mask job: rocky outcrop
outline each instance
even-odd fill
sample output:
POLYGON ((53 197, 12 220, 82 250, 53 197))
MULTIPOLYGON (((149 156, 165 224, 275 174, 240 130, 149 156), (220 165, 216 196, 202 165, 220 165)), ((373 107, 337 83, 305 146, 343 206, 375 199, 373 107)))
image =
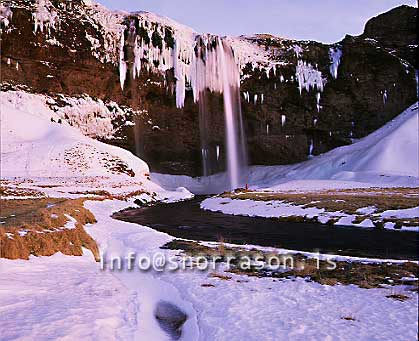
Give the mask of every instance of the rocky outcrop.
MULTIPOLYGON (((114 102, 126 113, 113 118, 114 134, 110 137, 96 136, 102 140, 129 149, 148 162, 152 171, 197 175, 201 174, 201 152, 199 130, 199 109, 193 98, 192 89, 186 84, 186 97, 182 106, 177 105, 176 95, 179 91, 179 77, 170 59, 177 45, 193 54, 194 31, 167 19, 141 12, 130 14, 109 11, 89 1, 41 1, 29 2, 15 0, 2 7, 8 22, 2 21, 1 81, 3 88, 25 86, 29 91, 57 96, 80 96, 86 94, 107 104, 114 102), (135 59, 135 37, 146 44, 141 58, 135 59), (121 68, 125 62, 128 69, 121 89, 121 68), (139 72, 134 76, 132 69, 136 59, 141 62, 139 72), (134 38, 128 36, 133 30, 134 38)), ((364 136, 386 123, 416 100, 415 64, 416 35, 415 31, 416 9, 405 5, 369 20, 361 37, 346 36, 341 42, 331 45, 308 41, 296 41, 265 35, 229 39, 241 65, 241 100, 249 151, 249 162, 253 164, 285 164, 304 160, 311 154, 319 154, 364 136)), ((222 96, 208 91, 206 100, 212 116, 207 125, 211 158, 219 149, 220 157, 213 171, 224 169, 224 124, 222 96)))

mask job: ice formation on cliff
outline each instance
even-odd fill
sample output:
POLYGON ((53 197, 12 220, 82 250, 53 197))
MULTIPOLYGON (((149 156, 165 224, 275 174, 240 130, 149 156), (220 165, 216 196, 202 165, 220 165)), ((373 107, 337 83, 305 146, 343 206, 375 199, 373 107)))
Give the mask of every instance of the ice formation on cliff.
POLYGON ((340 64, 340 60, 342 56, 342 50, 338 47, 334 48, 330 48, 329 51, 330 62, 331 62, 330 68, 330 72, 333 78, 337 79, 338 68, 340 64))
POLYGON ((314 68, 311 64, 299 59, 296 68, 296 77, 298 81, 300 94, 304 88, 308 93, 312 89, 316 89, 320 92, 324 91, 323 90, 324 84, 321 72, 314 68))
POLYGON ((35 6, 35 10, 32 14, 34 22, 34 32, 36 33, 38 30, 38 27, 41 32, 43 32, 45 27, 49 34, 51 28, 56 29, 59 23, 59 19, 58 15, 53 6, 49 0, 37 0, 35 6))

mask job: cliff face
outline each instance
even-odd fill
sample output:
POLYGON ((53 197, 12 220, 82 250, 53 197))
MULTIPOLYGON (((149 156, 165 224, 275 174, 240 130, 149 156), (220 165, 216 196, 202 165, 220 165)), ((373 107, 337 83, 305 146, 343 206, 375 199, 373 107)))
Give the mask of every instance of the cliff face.
MULTIPOLYGON (((90 101, 101 101, 104 111, 94 110, 82 120, 74 116, 63 115, 63 120, 82 128, 92 120, 98 120, 118 109, 119 115, 109 114, 113 126, 112 133, 95 137, 131 150, 148 162, 153 171, 197 175, 201 174, 201 155, 198 105, 194 102, 191 86, 185 83, 185 100, 179 105, 181 88, 179 71, 190 66, 197 34, 190 29, 165 18, 142 12, 132 14, 113 12, 88 1, 10 1, 0 9, 1 32, 1 80, 3 89, 21 87, 35 93, 48 93, 57 110, 68 103, 70 97, 90 96, 90 101)), ((397 115, 416 100, 415 63, 416 35, 416 8, 401 6, 370 20, 366 25, 364 33, 359 37, 346 36, 342 41, 330 46, 316 42, 287 40, 267 35, 260 35, 227 39, 234 51, 241 69, 241 99, 249 150, 249 161, 253 164, 283 164, 304 160, 311 154, 321 153, 341 145, 351 143, 351 138, 360 138, 375 130, 397 115)), ((224 169, 224 124, 222 96, 208 91, 205 98, 211 117, 207 124, 210 157, 214 158, 218 147, 220 158, 213 171, 224 169)))

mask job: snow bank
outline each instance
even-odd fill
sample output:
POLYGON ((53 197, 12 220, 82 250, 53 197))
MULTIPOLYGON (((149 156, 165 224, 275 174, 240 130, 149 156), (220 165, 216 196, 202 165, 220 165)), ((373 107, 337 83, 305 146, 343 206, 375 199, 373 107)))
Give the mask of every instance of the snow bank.
POLYGON ((48 257, 31 257, 30 261, 0 259, 0 305, 1 309, 0 320, 0 339, 5 340, 19 339, 23 340, 67 338, 66 339, 114 340, 119 339, 132 339, 137 325, 136 319, 137 309, 134 293, 127 289, 121 281, 111 274, 102 272, 92 260, 93 255, 86 253, 83 257, 74 257, 58 254, 48 257))
POLYGON ((244 200, 239 199, 235 200, 229 198, 215 197, 206 199, 201 204, 201 208, 206 210, 215 211, 219 211, 225 214, 241 215, 246 216, 256 216, 269 218, 297 216, 306 216, 308 219, 321 214, 326 210, 313 207, 306 208, 301 205, 294 205, 280 201, 257 201, 248 199, 244 200))
MULTIPOLYGON (((355 223, 357 216, 339 211, 328 211, 314 207, 305 207, 305 205, 298 205, 278 200, 262 201, 247 199, 246 200, 217 197, 208 198, 201 202, 201 209, 228 214, 254 217, 277 218, 283 218, 295 216, 303 217, 309 219, 314 217, 318 218, 319 223, 326 224, 332 219, 338 220, 334 225, 353 226, 364 228, 376 228, 374 223, 371 219, 365 218, 361 223, 355 223)), ((399 218, 414 219, 419 216, 419 207, 406 209, 387 211, 371 215, 375 221, 382 221, 386 218, 399 218)), ((419 227, 415 226, 403 226, 399 229, 394 229, 395 224, 385 226, 383 227, 397 231, 406 231, 419 232, 419 227)), ((369 215, 367 208, 360 208, 357 213, 365 212, 364 214, 367 218, 369 215)))
POLYGON ((149 172, 147 164, 126 150, 99 142, 85 136, 81 132, 65 123, 60 124, 51 121, 51 117, 57 121, 57 115, 48 107, 45 96, 39 95, 34 95, 19 91, 17 92, 4 92, 0 94, 1 116, 1 135, 2 139, 1 162, 1 177, 52 177, 89 176, 131 176, 142 177, 149 172))
MULTIPOLYGON (((137 269, 130 271, 125 270, 121 271, 114 271, 112 275, 122 281, 127 289, 135 293, 136 299, 136 304, 139 308, 137 318, 137 328, 134 339, 139 340, 166 340, 170 338, 162 331, 153 315, 158 302, 165 301, 175 305, 187 314, 188 318, 182 329, 182 335, 185 340, 198 340, 200 331, 197 322, 197 314, 187 295, 182 295, 175 284, 169 283, 161 279, 161 273, 153 270, 147 271, 141 271, 137 269)), ((147 256, 151 258, 156 254, 173 254, 177 252, 160 250, 159 247, 173 239, 172 237, 164 233, 158 232, 150 228, 131 223, 114 220, 109 216, 113 213, 126 208, 126 202, 108 200, 103 202, 93 201, 86 202, 85 207, 93 213, 98 222, 90 226, 86 230, 97 242, 102 255, 108 260, 112 257, 126 257, 129 252, 133 252, 138 256, 147 256)))

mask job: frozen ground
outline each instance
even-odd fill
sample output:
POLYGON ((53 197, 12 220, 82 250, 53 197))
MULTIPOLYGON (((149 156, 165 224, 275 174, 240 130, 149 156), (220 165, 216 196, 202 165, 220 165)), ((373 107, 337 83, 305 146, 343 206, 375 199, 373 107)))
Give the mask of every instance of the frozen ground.
MULTIPOLYGON (((325 286, 302 279, 277 281, 266 278, 252 278, 232 274, 230 280, 208 277, 208 273, 189 270, 182 272, 141 272, 136 268, 131 271, 101 271, 91 255, 87 254, 83 257, 58 256, 33 258, 29 261, 0 260, 0 339, 43 339, 54 338, 73 339, 78 338, 89 339, 164 340, 169 338, 160 328, 154 318, 155 305, 161 300, 171 302, 187 313, 188 319, 184 326, 182 339, 187 340, 278 340, 337 339, 351 340, 394 339, 415 340, 417 336, 417 294, 400 287, 376 289, 362 289, 355 286, 325 286), (401 302, 385 297, 394 293, 402 293, 408 296, 408 300, 401 302), (202 284, 214 285, 203 288, 202 284)), ((144 255, 160 252, 166 255, 174 255, 176 251, 158 250, 159 246, 172 239, 168 235, 134 224, 114 220, 109 217, 110 213, 126 206, 126 202, 108 200, 101 202, 87 202, 85 206, 94 213, 99 223, 87 227, 88 231, 97 241, 106 259, 116 255, 124 257, 131 251, 144 255)))
MULTIPOLYGON (((297 205, 279 200, 261 201, 248 199, 244 200, 219 197, 213 197, 204 200, 201 204, 201 208, 212 211, 218 211, 227 214, 273 218, 278 217, 289 217, 298 216, 308 218, 317 217, 320 223, 326 223, 331 219, 337 219, 335 225, 347 225, 370 228, 374 228, 374 222, 369 218, 365 217, 362 222, 356 223, 357 214, 350 214, 340 211, 327 211, 323 208, 309 207, 305 207, 305 205, 297 205)), ((381 221, 385 218, 416 219, 419 217, 419 206, 411 208, 396 210, 389 210, 379 213, 374 214, 374 207, 369 212, 367 207, 358 209, 359 215, 364 214, 370 214, 377 220, 381 221)), ((419 232, 419 226, 406 226, 402 225, 401 231, 412 231, 419 232)), ((384 228, 390 229, 394 229, 395 224, 390 222, 384 223, 384 228)))
POLYGON ((32 257, 29 261, 0 259, 0 340, 36 340, 59 339, 112 340, 131 337, 136 327, 136 314, 135 295, 128 288, 111 273, 104 273, 100 271, 91 254, 87 250, 83 257, 72 257, 59 254, 49 257, 32 257))

